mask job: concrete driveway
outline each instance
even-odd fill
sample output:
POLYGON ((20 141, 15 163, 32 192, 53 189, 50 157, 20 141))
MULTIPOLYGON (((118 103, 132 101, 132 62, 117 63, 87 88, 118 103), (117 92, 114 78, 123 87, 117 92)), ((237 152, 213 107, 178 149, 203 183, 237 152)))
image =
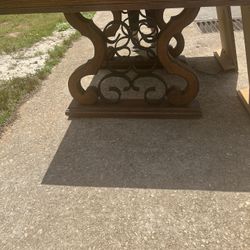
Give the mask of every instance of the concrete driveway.
MULTIPOLYGON (((217 18, 216 9, 215 7, 203 7, 205 8, 201 8, 199 13, 196 19, 199 20, 215 19, 217 18)), ((236 6, 232 6, 234 7, 231 7, 232 15, 234 18, 238 18, 241 17, 241 12, 240 7, 236 6)))
MULTIPOLYGON (((64 112, 71 100, 67 87, 67 79, 73 70, 91 56, 91 44, 84 38, 76 42, 37 93, 19 109, 18 118, 5 132, 0 141, 0 249, 178 249, 238 249, 250 249, 250 119, 237 98, 235 90, 236 86, 247 83, 241 32, 236 34, 240 58, 240 73, 219 73, 220 69, 212 57, 213 51, 220 47, 218 34, 201 35, 195 26, 191 25, 184 33, 187 40, 185 54, 189 63, 197 71, 201 84, 199 98, 204 118, 196 120, 93 119, 68 120, 64 112)), ((101 18, 97 16, 96 21, 102 22, 101 18)))

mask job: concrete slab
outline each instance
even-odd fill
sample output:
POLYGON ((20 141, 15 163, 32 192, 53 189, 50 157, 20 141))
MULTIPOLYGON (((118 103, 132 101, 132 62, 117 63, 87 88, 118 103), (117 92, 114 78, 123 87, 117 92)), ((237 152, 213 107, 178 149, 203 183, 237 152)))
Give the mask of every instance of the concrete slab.
MULTIPOLYGON (((19 109, 19 118, 4 133, 0 142, 0 249, 7 249, 212 249, 249 249, 250 243, 250 125, 250 119, 238 100, 235 91, 237 85, 247 83, 241 33, 236 34, 238 48, 240 73, 222 73, 212 56, 214 50, 220 47, 218 34, 203 35, 192 24, 185 32, 186 42, 185 56, 197 72, 201 83, 201 90, 198 97, 203 111, 203 119, 193 120, 86 119, 69 121, 64 112, 71 99, 67 89, 67 80, 72 71, 91 56, 92 45, 85 37, 76 42, 46 81, 43 82, 41 90, 19 109)), ((102 16, 98 15, 96 21, 103 22, 102 16)))
MULTIPOLYGON (((199 20, 200 20, 217 19, 216 8, 214 7, 208 7, 204 8, 201 8, 199 13, 196 19, 199 20)), ((240 7, 231 7, 232 14, 233 18, 237 18, 241 17, 241 12, 240 7)))

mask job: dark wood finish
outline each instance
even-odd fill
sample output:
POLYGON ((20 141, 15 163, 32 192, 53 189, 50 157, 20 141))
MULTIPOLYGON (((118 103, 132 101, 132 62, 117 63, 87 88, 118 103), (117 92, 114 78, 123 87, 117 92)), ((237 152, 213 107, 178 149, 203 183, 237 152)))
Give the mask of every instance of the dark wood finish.
MULTIPOLYGON (((136 66, 136 68, 141 69, 147 69, 152 68, 155 64, 158 69, 159 69, 163 68, 162 64, 158 61, 156 62, 155 60, 151 59, 145 59, 141 58, 138 56, 133 56, 135 57, 130 57, 125 59, 121 57, 122 58, 116 58, 113 60, 109 62, 108 62, 110 67, 111 67, 114 69, 126 69, 132 64, 136 66)), ((103 69, 107 68, 106 67, 105 63, 104 66, 101 68, 103 69)))
POLYGON ((0 0, 0 14, 31 13, 54 12, 64 12, 73 13, 83 11, 118 10, 147 9, 154 9, 175 8, 179 7, 188 8, 198 7, 215 6, 222 6, 245 5, 250 5, 250 0, 0 0))
POLYGON ((65 14, 67 21, 84 36, 88 37, 94 45, 94 50, 95 52, 94 57, 85 64, 80 66, 74 71, 69 80, 69 90, 73 98, 82 104, 90 105, 91 104, 95 104, 98 100, 98 91, 96 87, 89 86, 85 91, 81 86, 81 79, 88 75, 96 75, 101 67, 106 58, 107 46, 105 39, 100 29, 95 25, 93 21, 85 18, 79 13, 75 14, 65 14))
MULTIPOLYGON (((182 31, 186 26, 192 22, 198 13, 199 8, 186 8, 179 15, 172 17, 168 23, 165 23, 163 19, 163 10, 155 10, 155 25, 161 32, 152 37, 156 44, 156 54, 152 57, 145 58, 141 57, 121 56, 118 54, 120 49, 128 48, 126 40, 130 41, 134 38, 126 23, 121 19, 121 15, 117 12, 113 12, 113 20, 101 31, 92 21, 85 18, 79 13, 67 13, 65 16, 69 23, 83 35, 89 38, 93 43, 95 52, 94 57, 74 71, 69 80, 69 89, 74 101, 67 110, 66 114, 71 117, 128 117, 183 118, 196 118, 201 117, 201 113, 199 105, 194 101, 199 89, 199 82, 195 74, 190 67, 176 58, 182 51, 184 47, 184 40, 182 35, 182 31), (154 92, 155 87, 148 87, 144 92, 144 99, 121 99, 122 91, 126 92, 129 90, 139 91, 139 88, 134 85, 137 79, 143 79, 148 76, 153 80, 160 81, 165 87, 162 92, 162 97, 159 99, 148 99, 148 94, 154 92), (118 99, 108 99, 103 95, 102 88, 103 79, 108 80, 113 77, 123 78, 129 85, 121 90, 115 86, 109 87, 109 91, 117 93, 118 99), (168 74, 176 75, 186 80, 186 87, 182 89, 176 86, 169 87, 163 79, 155 74, 154 69, 163 67, 168 74), (86 90, 81 87, 81 79, 89 75, 96 75, 101 68, 108 69, 110 72, 99 81, 97 86, 90 84, 86 90), (177 41, 177 46, 173 49, 170 45, 170 41, 174 36, 177 41), (123 35, 125 39, 124 46, 116 47, 116 42, 119 42, 123 35), (127 73, 133 70, 136 76, 131 79, 127 73), (116 36, 116 39, 109 40, 109 36, 116 36), (120 69, 125 69, 121 74, 120 69), (125 27, 129 30, 124 31, 125 27), (122 33, 116 34, 117 31, 122 33)), ((138 48, 145 49, 139 45, 138 48)), ((151 46, 148 51, 152 51, 151 46)))
POLYGON ((177 107, 172 107, 166 104, 158 105, 150 105, 146 104, 141 100, 124 100, 118 104, 114 105, 110 104, 102 104, 100 103, 96 105, 81 105, 77 102, 73 100, 69 107, 66 111, 66 115, 69 116, 69 119, 74 118, 94 117, 121 118, 143 118, 180 119, 193 119, 200 118, 202 115, 199 103, 195 101, 187 107, 175 108, 177 107))
MULTIPOLYGON (((162 31, 154 38, 157 44, 157 52, 155 56, 149 59, 156 65, 160 63, 168 74, 172 74, 178 76, 186 81, 185 89, 175 86, 168 87, 162 78, 153 73, 153 69, 144 69, 146 65, 142 63, 143 72, 139 72, 135 70, 136 75, 135 80, 130 79, 125 73, 114 72, 114 68, 110 67, 114 59, 121 59, 119 55, 119 50, 123 48, 129 49, 126 41, 124 46, 120 47, 116 47, 111 39, 113 46, 108 48, 108 41, 107 34, 113 33, 117 28, 118 22, 125 39, 129 41, 133 39, 132 32, 126 30, 125 35, 122 27, 130 29, 122 20, 118 20, 120 15, 116 13, 113 16, 114 20, 105 27, 103 31, 96 26, 93 21, 86 19, 79 13, 67 13, 65 16, 69 23, 83 35, 89 38, 93 43, 95 52, 94 57, 85 64, 76 69, 71 76, 69 80, 69 90, 74 100, 83 105, 92 105, 97 103, 104 98, 101 89, 102 79, 99 83, 98 87, 94 86, 89 86, 86 90, 81 87, 81 79, 89 75, 96 75, 100 68, 108 68, 112 73, 107 75, 106 80, 113 77, 124 78, 129 84, 129 89, 136 89, 134 82, 140 78, 150 77, 163 83, 166 89, 158 103, 163 101, 177 107, 182 107, 191 103, 197 95, 199 90, 199 82, 197 77, 190 67, 174 57, 180 53, 184 46, 183 39, 178 39, 181 35, 183 29, 192 22, 198 13, 199 8, 186 8, 179 15, 172 17, 168 23, 163 22, 163 10, 155 11, 155 25, 162 31), (169 47, 170 41, 173 37, 176 37, 177 43, 177 49, 169 47), (113 55, 109 50, 113 48, 114 52, 113 55), (179 40, 181 45, 178 49, 179 40)), ((151 102, 148 98, 148 93, 153 92, 154 88, 150 87, 145 91, 144 96, 146 102, 151 102)), ((121 96, 121 92, 115 85, 111 88, 119 97, 117 103, 121 96)), ((133 58, 128 57, 122 59, 127 66, 133 58)), ((119 35, 117 37, 117 42, 124 38, 119 35)), ((125 66, 120 63, 116 64, 116 68, 120 66, 125 66)), ((146 64, 151 61, 146 61, 146 64)), ((152 52, 151 48, 148 49, 152 52)))

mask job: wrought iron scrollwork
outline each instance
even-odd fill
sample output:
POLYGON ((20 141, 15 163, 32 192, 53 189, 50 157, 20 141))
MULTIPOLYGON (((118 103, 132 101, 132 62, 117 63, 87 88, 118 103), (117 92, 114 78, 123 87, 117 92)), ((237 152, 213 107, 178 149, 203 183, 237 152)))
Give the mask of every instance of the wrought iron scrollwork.
POLYGON ((105 64, 110 73, 106 74, 100 81, 98 85, 99 95, 101 100, 110 103, 118 103, 122 97, 122 93, 129 91, 133 91, 140 92, 141 88, 136 83, 140 80, 148 78, 152 78, 162 85, 163 92, 160 98, 150 98, 151 94, 156 91, 156 86, 147 87, 144 91, 143 98, 146 103, 157 104, 165 101, 167 89, 169 89, 164 79, 158 74, 154 72, 157 67, 158 61, 156 53, 156 45, 160 30, 155 21, 156 20, 149 20, 150 17, 145 15, 141 10, 139 14, 138 30, 131 30, 127 10, 119 13, 113 13, 114 20, 108 23, 102 32, 105 34, 109 53, 107 63, 105 64), (115 97, 113 98, 108 98, 106 94, 103 90, 103 85, 110 80, 111 83, 113 78, 119 78, 126 82, 126 85, 120 89, 116 86, 109 87, 108 91, 113 93, 115 97), (125 63, 125 67, 113 67, 113 61, 119 59, 120 64, 127 61, 126 60, 131 57, 130 63, 125 63), (140 68, 140 61, 145 61, 150 58, 150 65, 144 69, 144 67, 140 68), (134 59, 137 57, 139 60, 134 59))
POLYGON ((144 91, 143 97, 145 102, 149 104, 159 104, 165 101, 166 101, 167 92, 170 90, 165 80, 158 74, 153 72, 149 72, 146 74, 135 74, 135 76, 131 77, 130 77, 122 72, 122 73, 118 72, 112 72, 108 74, 105 75, 100 81, 98 85, 99 95, 102 101, 104 101, 108 103, 118 103, 120 102, 122 97, 122 93, 129 91, 141 92, 141 85, 140 85, 136 83, 140 80, 151 79, 154 83, 157 82, 161 84, 161 90, 162 94, 157 98, 150 98, 150 95, 157 91, 156 87, 155 86, 151 86, 147 87, 144 91), (125 82, 127 83, 123 87, 111 86, 108 88, 108 92, 113 92, 111 93, 115 94, 115 98, 111 98, 107 96, 107 91, 103 91, 103 89, 102 88, 106 81, 108 82, 108 80, 112 80, 112 78, 119 78, 123 80, 119 82, 125 82))
POLYGON ((95 56, 85 64, 76 69, 69 79, 69 89, 71 94, 75 100, 84 105, 91 105, 101 101, 115 104, 120 102, 124 93, 130 91, 140 92, 142 89, 144 101, 149 104, 159 104, 163 102, 167 102, 174 106, 183 106, 188 104, 194 99, 198 92, 198 82, 197 78, 189 68, 175 59, 183 51, 184 45, 184 39, 182 35, 182 29, 192 21, 198 12, 198 9, 184 9, 181 14, 171 19, 169 23, 165 23, 163 17, 164 10, 154 10, 152 18, 141 11, 139 13, 138 30, 132 30, 129 22, 128 13, 125 11, 118 11, 112 12, 113 16, 113 20, 107 24, 105 28, 101 31, 92 21, 85 18, 79 13, 71 14, 64 14, 69 23, 92 41, 95 49, 95 56), (159 66, 163 67, 168 73, 182 77, 187 83, 185 89, 181 90, 168 84, 162 75, 157 73, 156 70, 159 66), (81 85, 81 79, 88 75, 95 75, 102 68, 109 71, 99 82, 97 86, 91 86, 84 90, 81 85), (155 86, 149 86, 144 89, 137 83, 148 78, 152 78, 152 83, 156 82, 162 86, 160 96, 152 98, 153 94, 157 91, 155 86), (113 84, 112 78, 122 79, 125 83, 123 87, 113 84), (114 85, 108 87, 108 92, 113 94, 111 99, 105 90, 104 86, 108 81, 114 85), (170 41, 173 37, 176 41, 176 47, 170 46, 170 41))
POLYGON ((131 56, 133 50, 144 51, 148 57, 152 58, 156 57, 155 48, 159 32, 157 24, 147 16, 141 11, 139 13, 140 18, 138 24, 138 30, 132 31, 130 26, 128 17, 122 18, 123 16, 127 16, 127 12, 124 11, 119 15, 113 12, 114 20, 108 23, 102 32, 106 35, 106 40, 109 48, 111 48, 113 52, 112 56, 127 56, 127 57, 131 56), (151 30, 147 29, 149 26, 149 22, 154 25, 151 30), (144 33, 146 29, 148 33, 144 33), (130 46, 133 43, 134 47, 130 46), (127 50, 127 53, 122 53, 127 50))

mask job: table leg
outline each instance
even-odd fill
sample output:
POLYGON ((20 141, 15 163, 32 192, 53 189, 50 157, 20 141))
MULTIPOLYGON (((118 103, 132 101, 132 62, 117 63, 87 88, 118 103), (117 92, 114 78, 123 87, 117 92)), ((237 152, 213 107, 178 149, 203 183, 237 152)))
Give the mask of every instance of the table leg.
POLYGON ((189 66, 175 59, 171 54, 166 44, 169 44, 171 39, 173 38, 175 34, 181 34, 182 30, 193 21, 199 12, 199 8, 191 8, 189 9, 184 9, 180 14, 176 16, 171 18, 170 22, 166 25, 159 36, 157 47, 157 53, 160 60, 166 71, 170 74, 176 75, 184 79, 187 83, 186 87, 182 90, 176 87, 173 88, 168 94, 168 102, 175 106, 182 106, 190 104, 194 99, 197 95, 199 90, 199 82, 197 76, 189 66))
POLYGON ((68 84, 69 90, 73 98, 79 103, 83 105, 92 105, 98 102, 98 90, 96 87, 90 86, 85 90, 81 87, 81 79, 88 75, 96 75, 101 67, 101 66, 104 61, 106 56, 107 46, 105 39, 100 29, 94 24, 92 20, 89 20, 81 15, 80 13, 76 13, 72 14, 65 14, 67 21, 84 36, 88 37, 94 45, 94 50, 95 52, 94 57, 85 64, 77 68, 70 77, 68 84))
POLYGON ((248 81, 248 87, 241 89, 238 91, 238 95, 245 108, 246 108, 249 113, 250 113, 250 100, 249 102, 250 90, 249 84, 250 78, 250 31, 249 33, 250 25, 250 6, 242 6, 241 9, 242 15, 243 29, 245 42, 246 54, 247 63, 248 81))
POLYGON ((220 53, 216 52, 214 53, 215 57, 218 61, 224 71, 233 70, 238 71, 238 67, 236 50, 234 33, 233 26, 231 10, 230 6, 225 6, 221 7, 216 7, 218 19, 219 22, 220 34, 222 49, 220 53))
POLYGON ((172 17, 168 23, 165 23, 163 17, 164 10, 151 11, 154 13, 153 19, 149 21, 147 16, 141 12, 140 13, 138 36, 139 40, 135 39, 134 32, 130 28, 127 18, 122 18, 125 12, 118 11, 113 13, 113 20, 102 31, 97 27, 92 20, 85 19, 80 13, 68 14, 64 14, 69 23, 83 35, 87 37, 92 41, 95 50, 94 57, 85 64, 76 69, 71 76, 69 80, 69 90, 74 100, 65 114, 73 117, 148 117, 171 118, 196 118, 201 116, 201 112, 198 104, 194 100, 198 93, 199 89, 199 81, 192 69, 186 64, 181 62, 177 58, 184 49, 184 39, 182 35, 182 30, 194 20, 199 10, 198 8, 189 8, 183 10, 179 15, 172 17), (185 80, 186 84, 185 89, 167 83, 163 76, 155 71, 160 68, 164 68, 167 74, 173 74, 185 80), (95 86, 91 85, 85 90, 81 85, 81 79, 89 75, 96 75, 100 69, 104 69, 109 72, 103 76, 95 86), (122 98, 123 93, 130 91, 138 92, 142 90, 144 98, 130 99, 122 98), (137 50, 138 49, 143 52, 145 56, 135 56, 134 51, 130 48, 132 42, 137 50), (115 98, 108 97, 104 92, 103 87, 107 82, 112 84, 108 88, 107 92, 113 94, 115 98), (160 97, 152 97, 156 91, 155 81, 159 85, 162 92, 160 97), (149 78, 153 80, 146 81, 154 86, 147 87, 138 85, 139 81, 144 81, 149 78), (176 41, 176 46, 172 47, 169 43, 173 37, 176 41), (121 82, 110 83, 113 78, 122 79, 121 82), (145 34, 145 27, 149 27, 149 22, 151 32, 145 34), (114 84, 126 82, 124 87, 114 84), (123 55, 125 50, 128 55, 123 55))
MULTIPOLYGON (((176 45, 177 46, 173 47, 170 45, 168 45, 168 49, 171 56, 176 58, 177 57, 183 52, 185 46, 185 42, 182 32, 183 28, 182 30, 181 28, 179 32, 174 32, 173 38, 176 40, 176 45)), ((164 10, 154 10, 154 17, 158 26, 161 31, 167 29, 168 29, 168 27, 169 23, 166 23, 164 19, 164 10)), ((173 17, 172 20, 169 22, 173 22, 173 17)), ((197 13, 196 16, 198 13, 197 11, 197 13)))

